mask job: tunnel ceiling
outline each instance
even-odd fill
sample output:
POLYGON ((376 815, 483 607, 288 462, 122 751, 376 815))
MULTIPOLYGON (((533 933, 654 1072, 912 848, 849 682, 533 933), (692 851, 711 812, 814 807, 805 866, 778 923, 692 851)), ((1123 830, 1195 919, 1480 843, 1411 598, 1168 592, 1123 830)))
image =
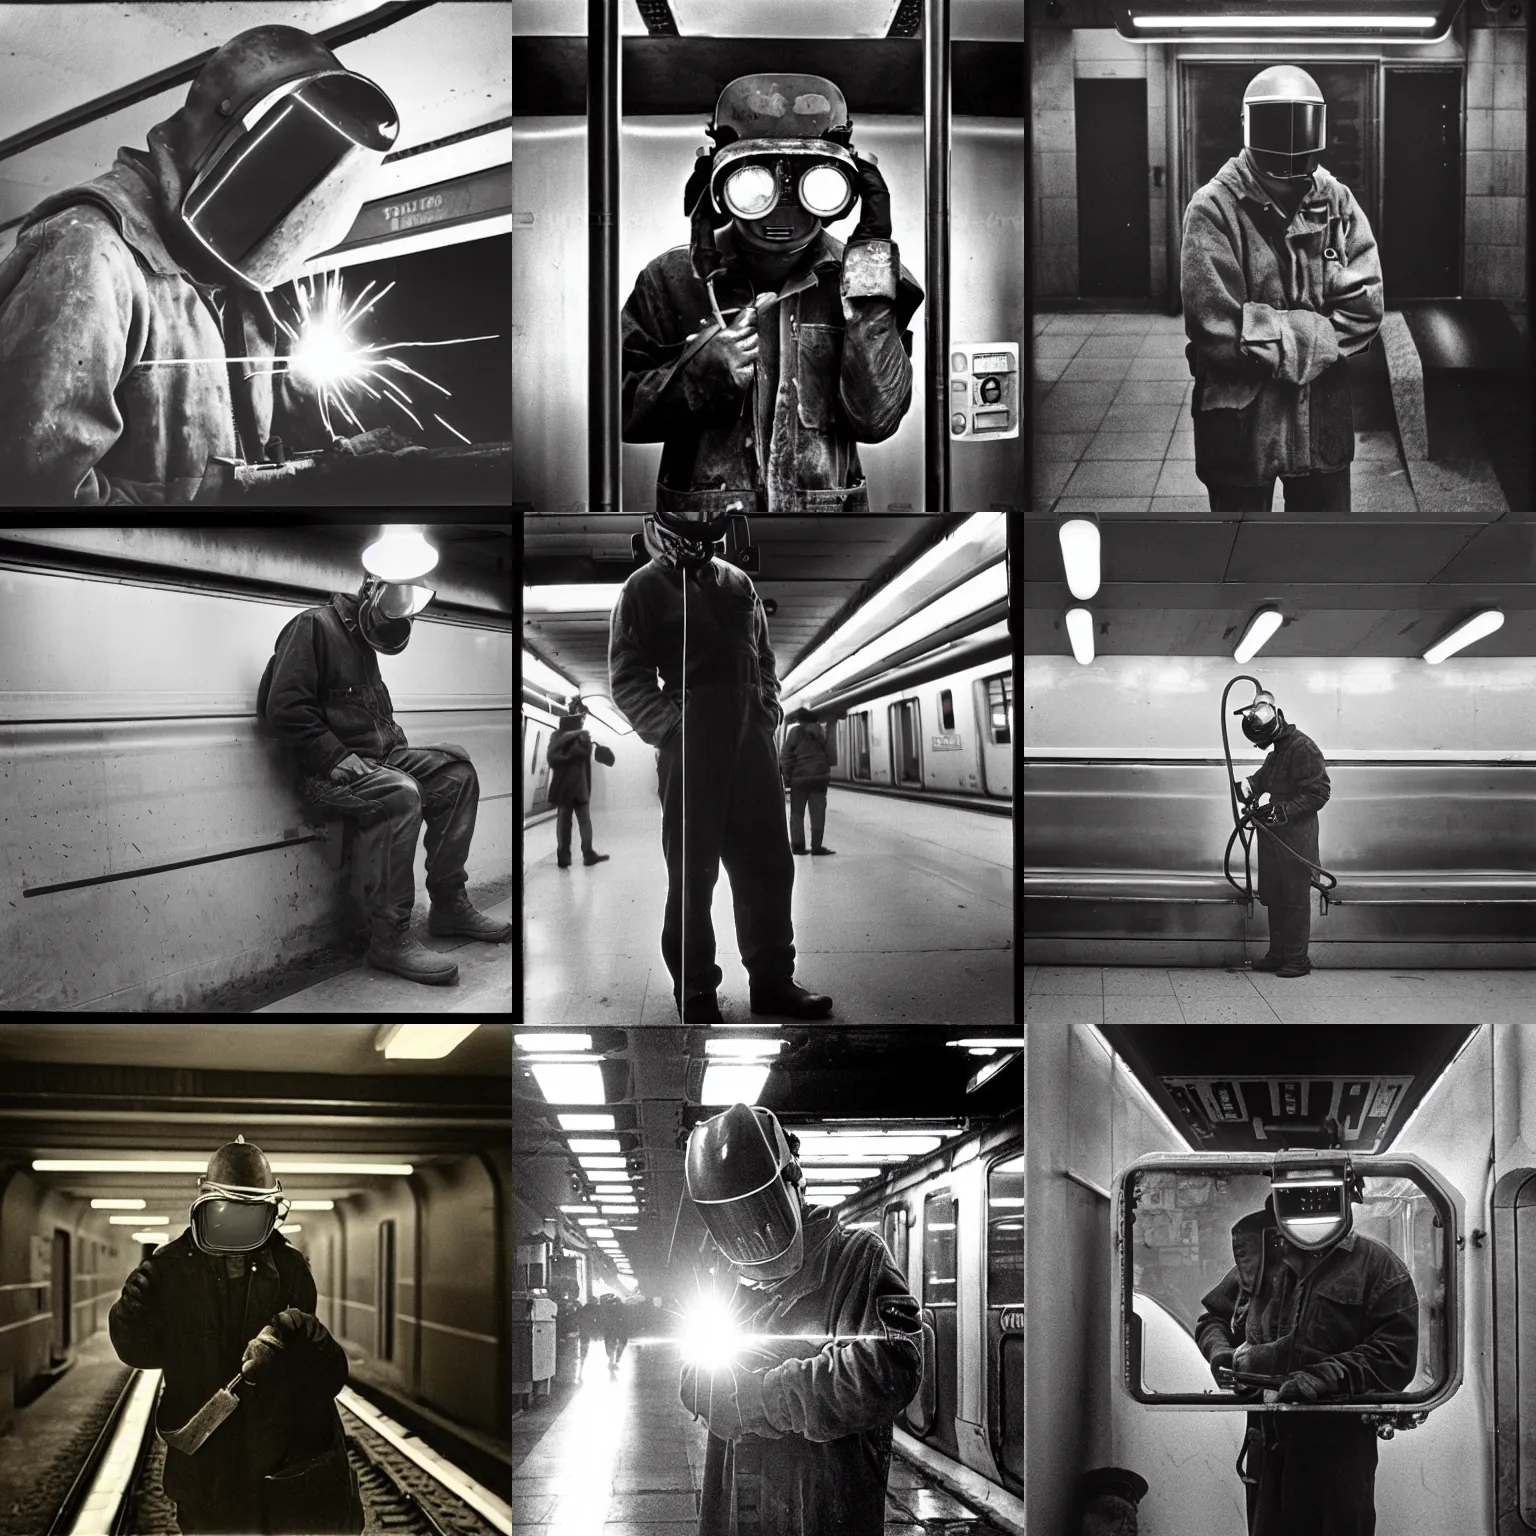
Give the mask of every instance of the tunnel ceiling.
MULTIPOLYGON (((696 1251, 704 1229, 683 1197, 682 1150, 691 1125, 725 1107, 699 1105, 707 1040, 781 1038, 785 1044, 757 1102, 778 1114, 789 1130, 853 1129, 832 1122, 858 1121, 857 1130, 928 1128, 950 1134, 1018 1112, 1022 1098, 1022 1066, 1013 1052, 987 1083, 968 1091, 970 1079, 1000 1057, 978 1057, 945 1042, 974 1036, 1007 1037, 1008 1031, 960 1027, 837 1030, 767 1026, 749 1031, 670 1028, 590 1029, 593 1052, 604 1055, 605 1112, 613 1113, 623 1153, 641 1193, 637 1231, 619 1236, 640 1281, 660 1273, 670 1254, 683 1259, 696 1251)), ((519 1050, 514 1063, 514 1159, 550 1159, 569 1168, 572 1204, 584 1200, 575 1155, 569 1152, 556 1115, 600 1106, 548 1104, 528 1068, 536 1058, 519 1050)))
MULTIPOLYGON (((1503 628, 1461 653, 1469 657, 1536 655, 1536 523, 1508 518, 1491 523, 1464 520, 1296 519, 1272 515, 1238 519, 1104 519, 1101 524, 1102 587, 1085 605, 1093 614, 1098 655, 1230 656, 1257 608, 1278 604, 1286 620, 1261 655, 1417 657, 1447 630, 1479 607, 1498 607, 1506 614, 1503 628)), ((1063 621, 1067 609, 1078 604, 1065 583, 1055 516, 1036 516, 1022 523, 1023 643, 1025 655, 1071 655, 1063 621)))
MULTIPOLYGON (((750 538, 761 554, 761 573, 752 578, 760 595, 777 603, 777 612, 769 616, 769 630, 781 680, 830 631, 928 546, 965 521, 964 517, 835 516, 821 517, 780 516, 750 518, 750 538)), ((621 583, 646 560, 632 561, 631 540, 641 532, 641 515, 530 514, 524 521, 522 577, 527 586, 575 583, 621 583)), ((608 694, 609 611, 598 613, 524 615, 523 639, 536 654, 574 680, 583 694, 608 694)))

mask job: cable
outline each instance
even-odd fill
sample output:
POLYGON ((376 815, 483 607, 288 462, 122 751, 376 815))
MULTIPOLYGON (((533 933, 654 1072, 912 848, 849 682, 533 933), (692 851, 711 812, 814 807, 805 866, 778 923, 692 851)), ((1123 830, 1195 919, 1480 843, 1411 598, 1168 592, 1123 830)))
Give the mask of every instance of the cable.
POLYGON ((1230 802, 1234 825, 1224 853, 1223 870, 1228 882, 1250 906, 1254 898, 1251 849, 1253 828, 1261 831, 1290 857, 1306 867, 1311 885, 1326 896, 1336 889, 1337 881, 1334 875, 1308 859, 1284 841, 1267 824, 1255 818, 1253 806, 1240 808, 1228 735, 1227 720, 1227 700, 1231 689, 1238 681, 1252 682, 1257 693, 1262 691, 1262 685, 1256 677, 1244 674, 1231 679, 1224 689, 1221 702, 1221 726, 1230 802), (1232 845, 1240 839, 1243 847, 1245 860, 1245 882, 1240 887, 1232 876, 1231 865, 1232 845), (1244 835, 1245 824, 1250 830, 1244 835))
POLYGON ((686 1006, 689 995, 686 986, 686 915, 688 884, 688 866, 686 852, 686 833, 688 817, 686 730, 686 704, 688 688, 687 665, 687 588, 689 573, 687 561, 680 561, 683 600, 681 721, 679 726, 682 761, 682 801, 681 812, 682 832, 680 908, 679 1008, 680 1020, 685 1019, 686 1006))

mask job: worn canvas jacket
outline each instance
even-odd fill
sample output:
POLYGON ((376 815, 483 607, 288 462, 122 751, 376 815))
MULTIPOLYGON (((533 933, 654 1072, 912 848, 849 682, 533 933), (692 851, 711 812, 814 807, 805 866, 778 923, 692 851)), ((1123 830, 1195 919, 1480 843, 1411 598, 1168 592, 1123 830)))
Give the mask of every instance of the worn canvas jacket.
MULTIPOLYGON (((788 1340, 782 1350, 766 1339, 759 1354, 745 1356, 734 1370, 746 1433, 730 1441, 709 1433, 701 1492, 699 1536, 882 1536, 894 1421, 920 1385, 922 1358, 917 1306, 879 1238, 874 1233, 841 1228, 825 1210, 814 1210, 805 1221, 806 1260, 798 1274, 740 1295, 737 1315, 744 1333, 857 1337, 857 1342, 824 1345, 788 1340)), ((684 1369, 680 1392, 685 1408, 704 1410, 711 1379, 684 1369)))
POLYGON ((194 283, 167 249, 161 231, 168 209, 179 206, 184 177, 168 147, 162 123, 149 132, 150 153, 123 148, 112 170, 93 181, 47 197, 28 216, 13 251, 0 265, 0 504, 25 506, 190 505, 212 457, 263 461, 273 432, 295 447, 326 443, 312 391, 256 362, 227 362, 227 357, 269 359, 277 348, 276 327, 260 296, 237 288, 211 289, 194 283))
MULTIPOLYGON (((723 398, 699 384, 690 359, 682 362, 689 338, 714 321, 707 291, 691 269, 689 246, 676 246, 646 265, 623 309, 623 441, 664 443, 657 485, 657 506, 684 511, 800 512, 868 510, 867 491, 856 443, 883 441, 894 434, 911 403, 910 322, 924 294, 900 263, 896 299, 841 297, 844 245, 821 231, 780 288, 781 301, 760 317, 758 382, 741 394, 723 398)), ((729 264, 714 288, 726 320, 755 296, 751 279, 740 268, 730 227, 717 234, 717 245, 729 264)))
MULTIPOLYGON (((1253 774, 1250 780, 1255 798, 1267 790, 1273 803, 1284 809, 1285 819, 1269 827, 1276 837, 1315 864, 1320 864, 1318 812, 1331 796, 1331 785, 1323 755, 1314 741, 1287 721, 1264 763, 1253 774)), ((1268 846, 1268 839, 1262 831, 1257 834, 1259 845, 1258 893, 1262 903, 1288 905, 1309 900, 1310 877, 1306 869, 1283 852, 1268 846)))
POLYGON ((1402 1260, 1386 1246, 1353 1230, 1322 1256, 1302 1252, 1285 1240, 1267 1206, 1240 1219, 1231 1232, 1235 1265, 1202 1300, 1203 1312, 1196 1322, 1195 1338, 1206 1358, 1244 1343, 1261 1347, 1246 1366, 1255 1373, 1284 1375, 1304 1368, 1328 1384, 1329 1395, 1348 1398, 1405 1391, 1417 1373, 1419 1302, 1411 1277, 1402 1260))
POLYGON ((798 785, 826 787, 830 781, 830 763, 825 733, 818 723, 799 722, 788 732, 781 754, 781 770, 786 782, 792 785, 798 785))
POLYGON ((1382 276, 1375 239, 1366 216, 1347 187, 1320 166, 1294 217, 1287 221, 1241 156, 1237 155, 1192 197, 1183 221, 1181 285, 1190 364, 1197 383, 1193 403, 1197 475, 1206 484, 1265 485, 1279 476, 1335 471, 1349 465, 1354 455, 1354 428, 1347 358, 1367 350, 1383 318, 1382 276))

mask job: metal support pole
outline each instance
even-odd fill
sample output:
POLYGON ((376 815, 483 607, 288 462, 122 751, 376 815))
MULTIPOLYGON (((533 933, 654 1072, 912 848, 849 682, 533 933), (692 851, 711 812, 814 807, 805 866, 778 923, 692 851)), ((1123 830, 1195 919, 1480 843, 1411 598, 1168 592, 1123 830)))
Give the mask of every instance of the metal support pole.
POLYGON ((621 116, 621 32, 618 0, 587 0, 587 163, 589 303, 588 340, 588 511, 616 512, 620 510, 620 365, 618 265, 619 135, 621 116))
POLYGON ((950 88, 950 0, 923 0, 925 213, 926 219, 925 277, 927 312, 924 366, 927 385, 924 452, 926 513, 949 514, 950 507, 949 282, 951 97, 950 88))

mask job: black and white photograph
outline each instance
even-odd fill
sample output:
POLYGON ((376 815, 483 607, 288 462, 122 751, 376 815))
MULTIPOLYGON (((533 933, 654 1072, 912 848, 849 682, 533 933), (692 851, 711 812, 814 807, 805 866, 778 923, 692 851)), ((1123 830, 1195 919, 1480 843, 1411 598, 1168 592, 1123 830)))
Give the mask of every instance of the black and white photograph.
POLYGON ((1527 92, 1530 6, 1521 0, 1331 3, 1278 0, 1027 0, 1031 99, 1032 506, 1149 516, 1252 511, 1501 516, 1533 507, 1528 299, 1527 92))
POLYGON ((0 872, 0 1013, 287 1014, 512 1013, 514 923, 512 526, 493 523, 306 523, 258 525, 12 527, 0 536, 0 872))
POLYGON ((523 1021, 554 1025, 828 1019, 852 1023, 1015 1022, 1016 963, 1012 802, 1016 668, 1009 612, 1011 519, 1000 513, 929 517, 830 516, 700 517, 661 509, 651 516, 525 515, 521 524, 523 1021))
POLYGON ((540 513, 672 510, 680 515, 836 515, 1018 511, 1023 505, 1025 18, 1017 0, 610 0, 517 0, 513 7, 513 512, 540 513))
POLYGON ((513 1134, 514 1289, 533 1315, 533 1345, 514 1371, 512 1516, 519 1536, 955 1536, 1025 1536, 1025 1380, 1026 1376, 1024 1039, 1015 1030, 771 1024, 748 1031, 694 1027, 518 1029, 514 1037, 513 1134))
POLYGON ((512 1030, 510 1024, 48 1024, 0 1024, 0 1533, 115 1532, 125 1536, 353 1536, 384 1531, 512 1536, 510 1433, 517 1339, 510 1257, 516 1209, 511 1152, 512 1030))
POLYGON ((510 469, 511 5, 496 3, 129 3, 6 3, 0 11, 0 504, 8 507, 505 507, 510 469))

